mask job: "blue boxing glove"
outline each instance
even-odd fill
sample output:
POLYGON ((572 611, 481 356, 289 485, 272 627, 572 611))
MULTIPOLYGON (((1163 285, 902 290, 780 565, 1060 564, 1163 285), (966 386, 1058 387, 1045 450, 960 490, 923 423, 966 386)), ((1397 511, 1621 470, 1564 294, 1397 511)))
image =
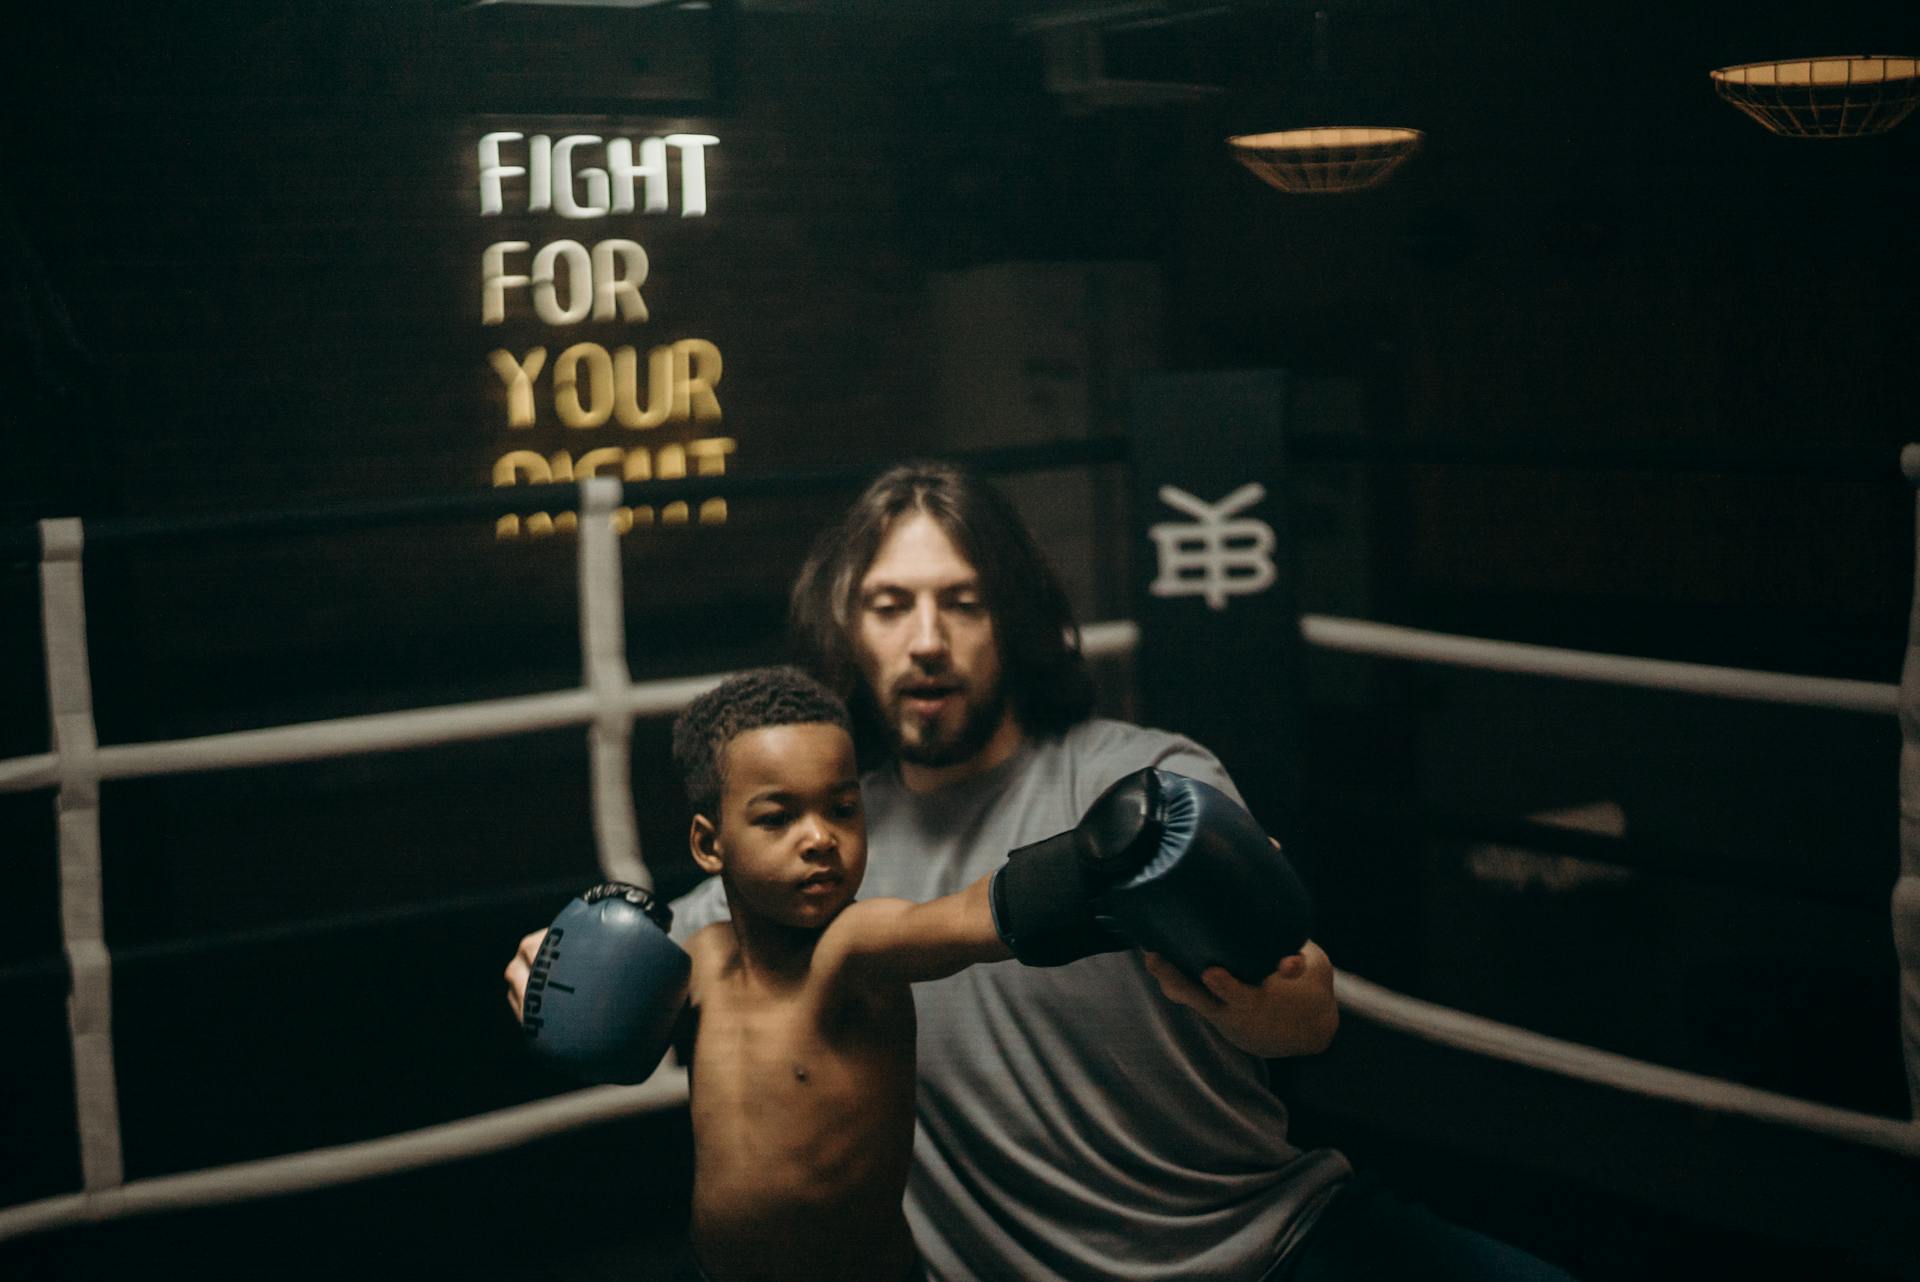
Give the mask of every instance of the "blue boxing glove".
POLYGON ((1076 828, 1012 851, 990 887, 995 927, 1018 960, 1030 965, 1057 965, 1130 945, 1160 953, 1196 982, 1204 970, 1218 964, 1244 983, 1257 984, 1276 969, 1281 959, 1300 951, 1310 934, 1311 902, 1294 869, 1244 808, 1210 785, 1169 771, 1149 767, 1124 777, 1098 797, 1076 828))
POLYGON ((691 959, 669 936, 671 911, 648 891, 625 883, 611 882, 594 887, 567 904, 553 920, 531 966, 523 1000, 521 1026, 534 1053, 570 1076, 591 1083, 632 1084, 647 1079, 663 1058, 688 995, 691 959))

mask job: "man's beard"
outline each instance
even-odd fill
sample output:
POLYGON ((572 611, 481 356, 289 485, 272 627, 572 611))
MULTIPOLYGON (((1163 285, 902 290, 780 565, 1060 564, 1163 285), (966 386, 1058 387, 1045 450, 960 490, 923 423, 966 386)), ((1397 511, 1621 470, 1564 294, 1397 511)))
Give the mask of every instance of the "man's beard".
POLYGON ((983 749, 998 729, 1006 712, 1008 701, 1004 685, 997 682, 990 695, 978 704, 968 698, 963 705, 964 714, 957 729, 949 735, 942 735, 938 719, 921 723, 922 735, 910 742, 903 731, 903 700, 897 696, 891 702, 884 724, 896 756, 906 763, 929 767, 951 766, 968 761, 983 749))

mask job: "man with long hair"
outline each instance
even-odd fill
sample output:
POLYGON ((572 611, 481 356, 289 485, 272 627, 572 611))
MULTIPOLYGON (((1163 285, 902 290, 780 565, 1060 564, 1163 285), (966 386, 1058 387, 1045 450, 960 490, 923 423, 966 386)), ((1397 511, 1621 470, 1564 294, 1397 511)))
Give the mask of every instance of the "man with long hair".
MULTIPOLYGON (((918 1028, 917 1128, 905 1209, 929 1276, 947 1282, 969 1279, 1291 1279, 1295 1282, 1394 1277, 1565 1279, 1564 1274, 1513 1249, 1448 1224, 1361 1181, 1337 1151, 1301 1151, 1287 1140, 1287 1109, 1271 1088, 1266 1061, 1324 1050, 1338 1025, 1331 961, 1311 942, 1254 985, 1214 966, 1194 981, 1152 954, 1108 951, 1056 968, 985 964, 915 988, 918 1028)), ((885 472, 817 542, 794 586, 788 623, 798 657, 851 707, 868 827, 867 893, 923 902, 951 892, 994 870, 1010 851, 1073 827, 1109 784, 1145 767, 1166 768, 1239 797, 1216 757, 1183 736, 1092 716, 1093 690, 1065 593, 1016 512, 1001 493, 972 474, 940 463, 913 463, 885 472)), ((720 888, 710 881, 675 903, 675 934, 691 933, 726 913, 720 888)), ((510 984, 523 977, 533 935, 507 973, 510 984)))

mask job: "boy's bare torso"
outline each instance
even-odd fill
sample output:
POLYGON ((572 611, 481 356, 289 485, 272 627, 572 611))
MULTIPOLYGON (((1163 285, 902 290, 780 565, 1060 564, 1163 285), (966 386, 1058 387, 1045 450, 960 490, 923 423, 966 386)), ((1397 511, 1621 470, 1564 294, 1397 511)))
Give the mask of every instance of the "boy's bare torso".
MULTIPOLYGON (((915 1251, 900 1203, 912 1152, 915 1080, 913 1000, 907 983, 851 983, 816 963, 794 977, 770 976, 744 966, 734 934, 725 922, 704 929, 691 940, 692 997, 700 1012, 690 1090, 696 1154, 692 1229, 696 1253, 715 1282, 767 1279, 899 1282, 911 1266, 915 1251)), ((840 916, 858 915, 861 906, 852 904, 840 916)))

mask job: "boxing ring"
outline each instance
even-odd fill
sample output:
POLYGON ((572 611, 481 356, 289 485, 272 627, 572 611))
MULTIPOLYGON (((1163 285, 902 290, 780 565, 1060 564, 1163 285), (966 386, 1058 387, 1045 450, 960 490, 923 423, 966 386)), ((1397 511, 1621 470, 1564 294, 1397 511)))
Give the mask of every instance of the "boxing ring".
MULTIPOLYGON (((61 938, 71 985, 68 1006, 82 1188, 0 1209, 0 1241, 54 1229, 138 1215, 286 1195, 456 1161, 612 1119, 682 1107, 687 1099, 686 1070, 670 1060, 641 1086, 588 1089, 400 1134, 203 1170, 128 1180, 123 1169, 111 988, 114 960, 104 935, 99 799, 102 782, 179 773, 236 770, 582 727, 588 732, 592 828, 603 875, 651 885, 640 851, 630 780, 630 743, 636 719, 669 716, 727 673, 635 683, 627 667, 621 556, 611 517, 620 503, 755 492, 756 477, 733 475, 720 482, 696 480, 622 484, 606 477, 517 491, 514 503, 580 512, 576 566, 582 677, 576 688, 511 698, 143 743, 97 742, 82 571, 90 538, 138 541, 157 533, 152 523, 45 521, 39 525, 39 572, 52 750, 0 762, 0 792, 47 792, 56 806, 61 938)), ((1902 685, 1790 675, 1518 644, 1307 613, 1298 620, 1306 646, 1376 658, 1833 710, 1901 721, 1902 871, 1892 899, 1909 1080, 1920 1083, 1920 648, 1909 649, 1902 685)), ((1913 1160, 1920 1159, 1920 1124, 1784 1095, 1624 1056, 1419 1000, 1344 971, 1334 981, 1343 1012, 1456 1050, 1712 1114, 1741 1116, 1913 1160)), ((279 526, 498 511, 506 501, 497 493, 402 505, 363 505, 259 518, 279 526)), ((973 455, 964 460, 989 473, 1118 460, 1118 451, 1079 444, 973 455)), ((1127 659, 1141 640, 1131 621, 1110 621, 1083 628, 1084 649, 1092 659, 1127 659)), ((765 491, 863 480, 869 469, 834 468, 765 482, 765 491)), ((1909 447, 1901 462, 1909 479, 1920 484, 1920 447, 1909 447)), ((197 523, 201 535, 246 525, 225 517, 197 523)))

